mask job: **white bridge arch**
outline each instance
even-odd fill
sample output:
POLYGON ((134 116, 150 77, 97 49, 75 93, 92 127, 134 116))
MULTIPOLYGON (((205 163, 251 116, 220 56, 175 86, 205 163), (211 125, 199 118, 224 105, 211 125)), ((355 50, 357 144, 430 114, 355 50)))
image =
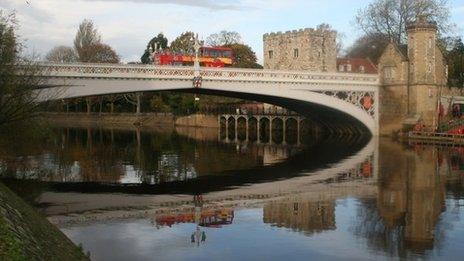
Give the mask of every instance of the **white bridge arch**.
POLYGON ((40 95, 42 101, 80 97, 133 92, 161 91, 165 90, 178 91, 185 91, 238 97, 267 102, 283 106, 303 114, 330 127, 342 124, 353 126, 357 125, 361 129, 368 130, 372 135, 377 135, 379 130, 379 81, 377 75, 337 73, 318 73, 298 71, 282 71, 251 69, 223 68, 200 68, 199 72, 192 67, 175 67, 140 65, 78 64, 40 63, 44 73, 44 83, 40 95), (193 79, 197 72, 202 78, 201 87, 194 88, 193 79), (363 99, 369 99, 368 107, 363 99))

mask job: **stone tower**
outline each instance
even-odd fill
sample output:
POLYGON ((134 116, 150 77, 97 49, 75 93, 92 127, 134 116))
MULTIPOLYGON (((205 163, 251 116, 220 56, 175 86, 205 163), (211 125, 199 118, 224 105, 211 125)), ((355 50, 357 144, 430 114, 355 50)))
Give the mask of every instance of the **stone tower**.
POLYGON ((410 97, 409 96, 410 111, 410 115, 418 115, 425 125, 435 125, 437 120, 437 111, 439 91, 439 87, 445 84, 443 73, 444 68, 442 55, 437 45, 437 27, 436 23, 428 21, 426 16, 419 16, 414 23, 407 26, 408 40, 409 79, 410 97))
POLYGON ((307 28, 305 29, 295 30, 291 31, 266 34, 263 36, 264 58, 264 69, 287 70, 303 70, 319 72, 336 72, 336 32, 325 28, 315 29, 307 28))
POLYGON ((425 16, 419 16, 415 21, 407 26, 408 42, 407 46, 403 45, 398 45, 392 42, 388 44, 379 60, 378 67, 380 75, 381 88, 380 91, 380 133, 385 134, 398 131, 402 129, 406 130, 420 121, 424 124, 430 126, 436 126, 438 119, 438 97, 442 88, 441 87, 446 85, 446 67, 444 63, 443 56, 437 45, 437 27, 436 23, 428 21, 425 16))

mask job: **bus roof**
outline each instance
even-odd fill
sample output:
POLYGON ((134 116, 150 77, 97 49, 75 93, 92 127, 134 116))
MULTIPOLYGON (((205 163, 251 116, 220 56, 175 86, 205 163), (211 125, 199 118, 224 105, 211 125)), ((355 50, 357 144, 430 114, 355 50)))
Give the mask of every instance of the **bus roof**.
POLYGON ((232 50, 231 48, 227 47, 213 46, 215 47, 206 46, 208 47, 202 47, 203 49, 214 50, 224 50, 222 51, 232 50))

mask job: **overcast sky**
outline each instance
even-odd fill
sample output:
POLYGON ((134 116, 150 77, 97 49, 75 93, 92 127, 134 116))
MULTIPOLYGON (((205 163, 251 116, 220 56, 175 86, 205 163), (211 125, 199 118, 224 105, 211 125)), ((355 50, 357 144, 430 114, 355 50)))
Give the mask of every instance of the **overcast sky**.
MULTIPOLYGON (((182 32, 187 30, 197 32, 204 40, 209 34, 224 30, 230 30, 240 32, 244 42, 250 45, 262 61, 262 35, 267 32, 284 31, 315 26, 321 23, 329 23, 337 30, 345 34, 344 44, 346 46, 352 43, 360 33, 353 23, 357 10, 367 5, 372 0, 0 0, 0 8, 4 11, 16 11, 20 26, 19 34, 25 42, 29 52, 44 54, 56 45, 67 45, 71 46, 79 23, 84 19, 91 19, 95 22, 104 42, 112 46, 121 56, 124 62, 138 61, 149 40, 161 31, 171 41, 182 32)), ((452 21, 457 25, 456 34, 464 35, 464 0, 451 0, 452 12, 452 21)))

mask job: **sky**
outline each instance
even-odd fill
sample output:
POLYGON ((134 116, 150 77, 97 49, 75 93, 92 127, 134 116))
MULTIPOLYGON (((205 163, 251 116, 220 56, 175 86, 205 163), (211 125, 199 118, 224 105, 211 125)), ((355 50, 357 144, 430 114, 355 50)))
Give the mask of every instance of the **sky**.
MULTIPOLYGON (((0 0, 0 9, 6 12, 15 11, 19 24, 19 34, 29 53, 44 55, 55 46, 60 45, 72 46, 79 23, 84 19, 92 19, 102 36, 102 41, 113 47, 120 55, 124 62, 139 61, 142 54, 149 40, 160 32, 164 33, 170 42, 184 31, 194 31, 203 39, 222 30, 237 31, 242 37, 243 42, 251 46, 261 63, 263 54, 262 34, 270 32, 285 31, 316 26, 322 23, 328 23, 335 29, 344 34, 343 45, 348 47, 362 32, 354 25, 354 18, 358 10, 368 5, 373 0, 0 0)), ((464 36, 464 0, 450 0, 451 10, 451 21, 456 24, 455 34, 464 36)))

